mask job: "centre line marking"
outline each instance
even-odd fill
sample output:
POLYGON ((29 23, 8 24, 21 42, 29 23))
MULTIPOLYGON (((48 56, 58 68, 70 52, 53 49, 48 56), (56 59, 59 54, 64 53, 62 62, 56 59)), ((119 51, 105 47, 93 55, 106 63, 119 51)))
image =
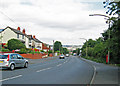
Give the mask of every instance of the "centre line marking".
POLYGON ((63 64, 59 64, 56 66, 61 66, 63 64))
POLYGON ((20 75, 13 77, 0 80, 0 82, 12 79, 17 78, 22 76, 23 75, 20 75))
POLYGON ((37 72, 39 72, 51 69, 52 67, 48 68, 47 68, 36 71, 37 72))

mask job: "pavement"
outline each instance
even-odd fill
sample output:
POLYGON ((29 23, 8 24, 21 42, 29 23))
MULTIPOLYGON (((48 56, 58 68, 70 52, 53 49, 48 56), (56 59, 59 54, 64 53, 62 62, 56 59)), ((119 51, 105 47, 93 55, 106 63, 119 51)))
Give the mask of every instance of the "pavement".
POLYGON ((101 63, 97 63, 83 58, 79 58, 82 59, 84 61, 85 61, 90 64, 96 68, 96 69, 95 73, 96 71, 94 82, 93 80, 93 84, 119 84, 120 86, 120 78, 119 74, 120 72, 120 68, 118 67, 112 66, 105 64, 101 63))
POLYGON ((2 70, 2 78, 0 81, 3 84, 70 84, 68 85, 73 84, 77 85, 78 84, 79 86, 82 84, 118 84, 118 67, 109 66, 107 65, 98 63, 81 58, 79 58, 75 56, 69 56, 71 57, 67 57, 64 59, 60 59, 57 57, 52 57, 41 59, 28 59, 29 61, 29 67, 27 68, 18 68, 13 71, 12 71, 5 69, 2 70))

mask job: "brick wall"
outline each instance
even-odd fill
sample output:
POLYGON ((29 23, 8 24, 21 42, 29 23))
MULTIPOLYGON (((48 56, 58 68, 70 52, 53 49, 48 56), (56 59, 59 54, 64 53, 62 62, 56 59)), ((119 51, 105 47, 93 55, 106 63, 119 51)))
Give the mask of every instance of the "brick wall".
POLYGON ((21 56, 25 58, 36 59, 46 58, 47 56, 47 54, 20 54, 21 56))

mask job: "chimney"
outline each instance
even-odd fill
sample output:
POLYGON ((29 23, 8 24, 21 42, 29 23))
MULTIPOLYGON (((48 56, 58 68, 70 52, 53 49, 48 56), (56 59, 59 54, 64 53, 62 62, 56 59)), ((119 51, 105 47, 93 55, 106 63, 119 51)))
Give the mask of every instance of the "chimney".
POLYGON ((25 34, 25 29, 23 29, 22 33, 25 34))
POLYGON ((35 35, 33 35, 33 38, 36 39, 35 35))
POLYGON ((16 29, 20 31, 20 27, 19 27, 16 29))

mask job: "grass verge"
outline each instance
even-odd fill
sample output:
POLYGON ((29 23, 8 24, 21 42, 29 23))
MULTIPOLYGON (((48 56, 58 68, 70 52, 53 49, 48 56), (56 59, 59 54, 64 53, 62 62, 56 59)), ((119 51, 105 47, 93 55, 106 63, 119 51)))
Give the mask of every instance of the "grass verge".
MULTIPOLYGON (((98 63, 102 63, 107 64, 106 61, 106 59, 100 58, 88 57, 83 57, 83 58, 94 61, 98 63)), ((110 64, 112 63, 108 64, 109 65, 116 66, 120 67, 120 64, 110 64)))

